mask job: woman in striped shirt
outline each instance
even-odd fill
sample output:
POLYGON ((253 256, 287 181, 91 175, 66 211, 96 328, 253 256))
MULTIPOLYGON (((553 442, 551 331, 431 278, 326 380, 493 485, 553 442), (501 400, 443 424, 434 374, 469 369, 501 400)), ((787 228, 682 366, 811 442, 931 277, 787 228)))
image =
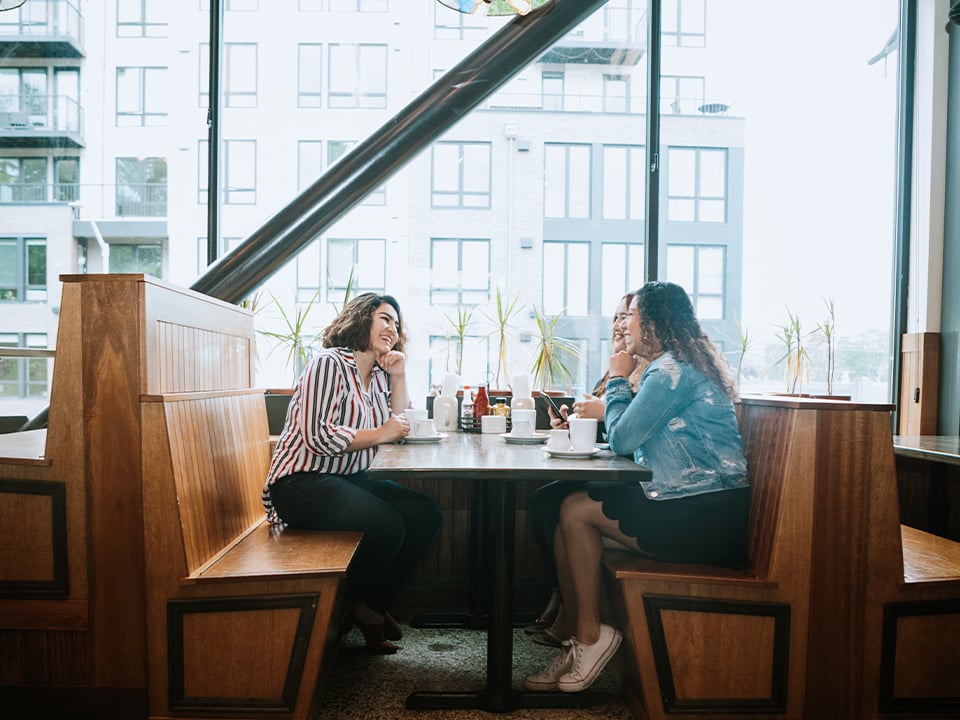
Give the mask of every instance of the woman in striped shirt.
POLYGON ((404 334, 399 306, 392 296, 364 293, 351 300, 323 332, 323 349, 313 358, 296 383, 262 494, 269 521, 303 529, 363 531, 363 537, 347 574, 351 598, 351 613, 371 652, 390 655, 398 649, 390 640, 400 640, 401 629, 386 610, 399 586, 437 538, 442 522, 442 513, 434 499, 390 481, 369 479, 367 471, 379 445, 406 437, 410 428, 402 414, 409 404, 405 373, 404 334))

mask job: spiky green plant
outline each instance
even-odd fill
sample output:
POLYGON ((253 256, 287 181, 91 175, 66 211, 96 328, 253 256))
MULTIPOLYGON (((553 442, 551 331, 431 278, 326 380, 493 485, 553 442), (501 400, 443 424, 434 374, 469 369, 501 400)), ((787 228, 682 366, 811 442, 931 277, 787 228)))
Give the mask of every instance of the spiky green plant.
POLYGON ((445 312, 443 314, 449 323, 449 327, 453 332, 447 335, 448 338, 456 337, 456 371, 458 375, 462 375, 462 363, 465 338, 472 324, 473 309, 467 310, 463 305, 458 305, 456 309, 456 318, 452 317, 445 312))
POLYGON ((276 340, 279 344, 272 349, 271 353, 279 347, 287 347, 286 366, 294 369, 294 381, 300 375, 307 364, 320 338, 320 332, 307 332, 307 321, 310 313, 321 291, 319 288, 306 304, 297 304, 295 315, 289 315, 278 298, 271 293, 272 302, 277 309, 285 327, 283 331, 260 330, 261 334, 276 340))
POLYGON ((500 384, 500 375, 502 369, 507 387, 510 383, 507 365, 507 347, 510 340, 515 337, 512 322, 513 318, 523 310, 523 305, 518 306, 519 298, 518 292, 509 303, 503 300, 499 287, 496 291, 496 317, 491 317, 482 311, 480 312, 494 324, 494 329, 487 337, 496 336, 498 344, 498 355, 496 371, 494 379, 496 388, 505 387, 500 384))
POLYGON ((785 354, 776 362, 785 362, 785 378, 787 385, 787 392, 793 394, 802 392, 804 381, 809 379, 809 373, 808 366, 810 362, 810 358, 804 345, 804 337, 799 313, 793 313, 787 306, 788 322, 782 326, 777 337, 784 344, 785 354))
POLYGON ((736 374, 736 380, 738 389, 740 385, 743 364, 745 356, 751 347, 751 343, 749 335, 749 329, 741 325, 739 321, 736 324, 738 335, 738 347, 739 353, 736 374))
POLYGON ((566 358, 579 359, 582 355, 579 345, 575 341, 557 335, 557 325, 566 314, 565 310, 551 317, 546 316, 541 310, 534 306, 533 310, 538 334, 538 346, 532 368, 535 384, 539 384, 541 390, 546 390, 548 385, 555 388, 563 379, 572 379, 573 375, 565 361, 566 358))
POLYGON ((836 318, 834 302, 832 298, 825 298, 824 301, 827 311, 827 318, 818 326, 818 330, 823 336, 827 346, 827 391, 828 395, 833 395, 835 368, 836 344, 836 318))

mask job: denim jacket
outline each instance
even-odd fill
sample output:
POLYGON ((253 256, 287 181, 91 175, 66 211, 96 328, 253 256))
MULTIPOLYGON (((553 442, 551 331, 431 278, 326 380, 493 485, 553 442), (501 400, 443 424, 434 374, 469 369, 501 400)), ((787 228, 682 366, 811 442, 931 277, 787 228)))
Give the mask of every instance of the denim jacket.
POLYGON ((677 361, 669 351, 651 362, 642 375, 637 393, 633 397, 626 379, 614 378, 607 384, 605 420, 610 448, 619 455, 633 455, 635 462, 652 469, 652 480, 642 485, 647 498, 662 500, 749 486, 746 462, 733 405, 725 393, 692 365, 677 361))

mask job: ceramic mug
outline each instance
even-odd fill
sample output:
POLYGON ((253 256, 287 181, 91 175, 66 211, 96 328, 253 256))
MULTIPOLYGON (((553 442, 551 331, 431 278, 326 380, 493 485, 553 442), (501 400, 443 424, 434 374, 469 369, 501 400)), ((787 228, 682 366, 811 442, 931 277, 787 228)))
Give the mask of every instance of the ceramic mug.
POLYGON ((435 425, 434 420, 430 419, 417 419, 412 426, 411 430, 411 434, 416 437, 431 437, 436 435, 437 431, 435 425))
POLYGON ((595 449, 598 424, 598 420, 594 418, 571 417, 568 420, 571 447, 574 451, 581 452, 589 451, 595 449))
POLYGON ((571 445, 570 437, 568 431, 565 429, 555 429, 550 429, 549 437, 547 445, 548 449, 555 451, 566 451, 570 449, 571 445))

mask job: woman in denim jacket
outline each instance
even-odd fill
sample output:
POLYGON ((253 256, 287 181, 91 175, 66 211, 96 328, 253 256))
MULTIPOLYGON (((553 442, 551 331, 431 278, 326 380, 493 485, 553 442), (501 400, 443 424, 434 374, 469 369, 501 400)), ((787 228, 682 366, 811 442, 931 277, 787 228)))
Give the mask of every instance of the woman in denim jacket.
POLYGON ((545 670, 525 677, 524 686, 529 690, 582 691, 591 685, 622 642, 619 631, 599 621, 601 555, 606 540, 663 561, 707 563, 737 567, 746 564, 746 534, 750 495, 746 464, 733 405, 737 395, 733 371, 701 329, 686 291, 674 283, 650 282, 639 289, 622 324, 627 349, 610 357, 605 416, 610 448, 619 455, 629 455, 652 470, 652 481, 641 485, 597 484, 565 497, 554 542, 556 566, 564 601, 561 630, 564 640, 560 652, 545 670), (649 362, 634 396, 626 379, 638 357, 649 362))

